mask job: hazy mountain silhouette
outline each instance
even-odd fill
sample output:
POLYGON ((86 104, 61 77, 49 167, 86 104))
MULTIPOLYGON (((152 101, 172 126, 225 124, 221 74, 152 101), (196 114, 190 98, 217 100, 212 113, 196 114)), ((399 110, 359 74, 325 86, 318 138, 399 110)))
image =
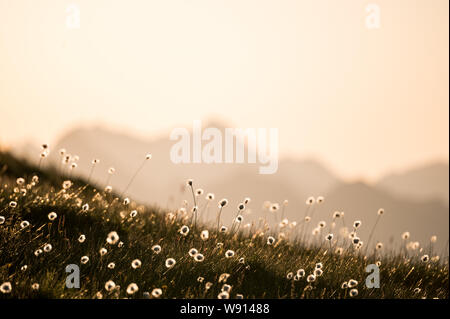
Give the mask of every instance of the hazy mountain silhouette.
MULTIPOLYGON (((271 175, 258 175, 258 164, 173 164, 170 159, 170 150, 175 141, 169 140, 169 134, 149 139, 140 138, 99 128, 80 128, 72 131, 61 138, 58 144, 52 148, 51 158, 58 166, 60 161, 57 152, 58 148, 65 148, 67 152, 80 157, 75 173, 88 178, 92 166, 91 162, 94 157, 101 160, 94 170, 90 180, 104 186, 108 178, 107 169, 112 166, 117 170, 109 182, 117 192, 121 193, 148 153, 153 155, 151 160, 147 161, 126 193, 139 201, 171 208, 180 208, 183 198, 192 203, 192 197, 185 185, 186 179, 193 178, 195 188, 203 188, 205 193, 212 192, 216 197, 213 205, 203 215, 204 219, 214 220, 217 207, 217 201, 223 198, 229 199, 230 205, 223 213, 223 223, 228 223, 235 217, 237 205, 246 197, 250 197, 249 214, 245 215, 246 222, 256 220, 266 214, 269 220, 275 220, 262 206, 264 201, 278 202, 280 206, 285 199, 290 200, 284 214, 289 220, 300 222, 303 218, 305 210, 305 200, 310 196, 325 196, 325 202, 318 207, 308 230, 316 226, 319 220, 324 220, 329 224, 333 212, 337 210, 345 212, 345 220, 348 227, 357 219, 364 221, 359 236, 365 241, 377 216, 377 210, 382 207, 387 211, 380 221, 371 243, 381 240, 386 244, 391 238, 398 244, 402 231, 411 231, 412 240, 419 240, 423 245, 427 244, 431 235, 437 235, 439 240, 436 246, 442 250, 448 239, 448 208, 439 200, 431 200, 425 195, 422 199, 414 193, 420 190, 413 188, 413 197, 401 196, 390 187, 383 188, 384 183, 392 185, 405 185, 400 182, 382 182, 373 187, 362 183, 349 184, 341 181, 318 162, 310 160, 280 159, 278 173, 271 175)), ((445 193, 440 187, 448 189, 448 184, 441 184, 440 174, 436 186, 431 175, 425 173, 427 183, 422 184, 424 194, 445 193)), ((199 200, 199 207, 203 207, 206 202, 203 195, 199 200)), ((219 127, 225 129, 221 123, 203 126, 219 127)), ((416 179, 420 181, 420 174, 412 174, 416 179)), ((342 221, 338 221, 337 225, 341 226, 342 221)))
POLYGON ((441 199, 448 207, 449 199, 449 168, 448 163, 432 163, 434 164, 425 165, 405 172, 400 174, 395 174, 389 175, 380 180, 377 186, 383 189, 388 190, 394 194, 401 196, 408 199, 426 200, 427 199, 441 199))

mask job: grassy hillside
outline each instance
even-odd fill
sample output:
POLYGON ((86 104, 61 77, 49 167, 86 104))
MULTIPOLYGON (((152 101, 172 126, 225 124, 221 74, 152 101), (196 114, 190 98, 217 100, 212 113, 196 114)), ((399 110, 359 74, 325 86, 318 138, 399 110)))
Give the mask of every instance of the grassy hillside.
MULTIPOLYGON (((225 233, 218 232, 216 225, 194 225, 192 213, 193 198, 187 198, 189 204, 183 209, 170 212, 129 202, 111 192, 91 187, 79 180, 63 184, 66 179, 51 171, 41 171, 5 153, 0 153, 0 260, 0 298, 215 298, 219 296, 235 298, 448 298, 448 263, 431 258, 425 262, 420 259, 426 252, 417 252, 406 257, 405 253, 364 256, 364 248, 355 249, 348 238, 335 237, 339 242, 301 242, 301 227, 270 230, 262 223, 247 228, 229 225, 225 233), (366 265, 380 262, 380 288, 366 288, 366 265), (66 288, 66 267, 69 263, 80 266, 80 288, 66 288), (165 265, 170 257, 177 262, 170 268, 165 265), (189 226, 189 232, 184 235, 179 232, 183 226, 189 226), (188 254, 193 247, 198 253, 194 258, 188 254), (351 281, 352 288, 342 288, 343 283, 351 281), (269 235, 275 238, 274 244, 268 244, 269 235), (208 239, 201 235, 206 229, 209 233, 208 239), (234 251, 234 256, 226 257, 227 251, 234 251), (154 245, 159 245, 161 250, 155 252, 154 245), (322 264, 321 270, 316 270, 318 263, 322 264), (133 294, 132 287, 139 288, 133 294)), ((223 209, 223 214, 237 214, 237 208, 231 204, 223 209)), ((217 198, 209 211, 215 214, 217 198)))

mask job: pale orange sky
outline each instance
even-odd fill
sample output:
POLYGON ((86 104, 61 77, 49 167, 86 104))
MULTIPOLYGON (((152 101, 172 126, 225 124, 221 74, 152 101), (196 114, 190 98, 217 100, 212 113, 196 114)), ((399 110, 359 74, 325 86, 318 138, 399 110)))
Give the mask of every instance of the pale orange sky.
POLYGON ((56 142, 58 136, 79 123, 100 124, 146 136, 177 126, 191 127, 193 119, 205 119, 213 115, 224 118, 234 127, 278 127, 280 131, 280 153, 285 156, 316 157, 343 177, 373 179, 389 172, 436 160, 448 160, 449 106, 448 0, 386 0, 380 1, 336 0, 163 0, 128 1, 122 0, 0 0, 0 143, 12 146, 26 142, 56 142), (365 6, 375 2, 381 9, 381 27, 372 31, 365 26, 365 6), (71 2, 80 6, 80 30, 66 28, 66 8, 71 2))

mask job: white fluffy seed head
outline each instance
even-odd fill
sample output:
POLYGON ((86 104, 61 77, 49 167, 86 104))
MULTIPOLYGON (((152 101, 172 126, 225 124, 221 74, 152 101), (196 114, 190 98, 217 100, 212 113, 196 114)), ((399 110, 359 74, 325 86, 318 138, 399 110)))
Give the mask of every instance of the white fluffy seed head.
POLYGON ((115 245, 119 240, 119 236, 117 232, 115 231, 111 231, 107 236, 107 240, 106 238, 107 243, 111 245, 115 245))
POLYGON ((131 265, 133 269, 136 269, 141 267, 142 263, 139 259, 136 259, 132 261, 131 265))
POLYGON ((105 285, 105 290, 109 292, 113 290, 116 286, 116 284, 111 280, 110 280, 106 282, 105 285))
POLYGON ((225 257, 228 258, 232 258, 235 254, 236 253, 232 250, 227 250, 225 253, 225 257))
POLYGON ((126 291, 128 292, 126 293, 131 295, 137 292, 139 289, 138 285, 134 283, 130 283, 132 284, 129 284, 126 291))
POLYGON ((171 268, 175 266, 176 262, 177 261, 173 258, 168 258, 167 260, 166 258, 165 265, 167 268, 171 268))
POLYGON ((155 246, 151 246, 153 247, 151 248, 154 253, 159 254, 161 251, 161 246, 159 245, 153 245, 155 246))

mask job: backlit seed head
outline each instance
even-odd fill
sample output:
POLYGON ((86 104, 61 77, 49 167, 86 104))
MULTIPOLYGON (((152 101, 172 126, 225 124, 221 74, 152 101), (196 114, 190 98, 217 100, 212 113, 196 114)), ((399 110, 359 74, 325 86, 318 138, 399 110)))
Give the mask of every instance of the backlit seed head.
POLYGON ((115 263, 114 262, 110 262, 107 267, 110 269, 114 269, 115 267, 115 263))
POLYGON ((107 243, 111 245, 115 245, 119 240, 119 236, 117 232, 115 231, 111 231, 107 236, 107 240, 106 238, 107 243))
POLYGON ((23 221, 20 223, 20 227, 23 229, 29 226, 31 224, 27 221, 23 221))
POLYGON ((238 210, 241 211, 245 209, 245 205, 242 203, 241 202, 238 206, 238 210))
POLYGON ((151 293, 154 298, 159 298, 162 294, 162 290, 160 288, 156 288, 152 290, 152 293, 151 293))
POLYGON ((360 242, 360 238, 356 237, 353 237, 352 241, 354 245, 358 245, 360 242))
POLYGON ((57 214, 54 212, 50 212, 48 215, 48 219, 51 221, 55 220, 57 218, 57 214))
POLYGON ((17 207, 17 202, 13 201, 12 201, 10 202, 9 203, 9 207, 13 208, 17 207))
POLYGON ((230 274, 226 273, 222 273, 219 277, 219 283, 223 282, 225 283, 230 276, 230 274))
POLYGON ((426 263, 430 260, 429 256, 425 254, 425 255, 422 256, 421 259, 422 262, 426 263))
POLYGON ((130 213, 130 217, 132 218, 136 217, 138 213, 137 210, 132 210, 130 213))
POLYGON ((309 222, 311 219, 311 217, 309 216, 305 216, 305 222, 309 222))
POLYGON ((27 265, 23 265, 21 268, 22 271, 26 271, 28 267, 27 265))
POLYGON ((331 241, 333 238, 333 233, 332 235, 331 233, 327 235, 326 238, 327 241, 331 241))
POLYGON ((209 237, 209 231, 207 230, 203 230, 200 235, 201 239, 204 241, 208 239, 209 237))
POLYGON ((377 213, 379 216, 383 215, 384 213, 384 209, 382 208, 380 208, 377 213))
POLYGON ((355 289, 351 289, 349 293, 350 296, 352 297, 356 297, 358 294, 358 290, 354 288, 355 289))
POLYGON ((286 277, 288 280, 292 279, 294 275, 293 272, 288 272, 286 276, 286 277))
POLYGON ((108 170, 108 174, 113 175, 115 172, 115 168, 114 167, 110 167, 108 170))
POLYGON ((184 236, 187 236, 189 232, 189 227, 185 225, 181 227, 179 231, 180 234, 184 236))
POLYGON ((136 269, 141 267, 142 263, 139 259, 136 259, 132 261, 131 265, 133 269, 136 269))
POLYGON ((101 248, 99 251, 100 255, 102 256, 106 255, 107 251, 107 249, 105 248, 101 248))
POLYGON ((326 226, 326 222, 325 221, 321 221, 318 223, 318 227, 321 228, 325 228, 326 226))
POLYGON ((81 244, 82 243, 86 240, 86 236, 83 234, 79 236, 78 240, 81 244))
POLYGON ((219 203, 219 208, 223 208, 224 207, 228 204, 228 200, 226 199, 222 199, 219 203))
POLYGON ((345 282, 342 283, 341 286, 342 289, 347 289, 348 288, 348 284, 346 280, 345 282))
POLYGON ((323 270, 318 268, 314 270, 314 274, 316 277, 320 277, 323 273, 323 270))
POLYGON ((145 156, 146 160, 150 160, 152 157, 152 155, 150 154, 146 154, 146 158, 145 156))
POLYGON ((126 205, 130 204, 130 199, 129 198, 125 198, 123 201, 123 204, 126 205))
POLYGON ((199 253, 198 253, 194 256, 194 260, 197 262, 203 262, 204 260, 204 255, 199 253))
POLYGON ((237 223, 241 223, 243 220, 243 216, 242 215, 238 215, 235 220, 237 223))
POLYGON ((51 244, 47 244, 43 247, 43 251, 47 253, 51 251, 52 250, 52 246, 51 244))
POLYGON ((320 197, 317 197, 316 201, 319 205, 320 204, 324 202, 324 197, 323 196, 318 196, 320 197))
POLYGON ((12 289, 12 286, 10 282, 5 282, 0 285, 0 292, 4 294, 8 294, 11 293, 12 289))
POLYGON ((322 269, 323 268, 323 264, 319 262, 320 263, 316 263, 315 268, 316 269, 322 269))
POLYGON ((69 180, 65 180, 67 181, 64 181, 62 185, 63 189, 67 190, 68 189, 72 186, 72 182, 69 180))
POLYGON ((95 165, 101 162, 100 161, 99 159, 93 159, 92 162, 93 165, 95 165))
POLYGON ((225 291, 223 291, 218 294, 218 299, 229 299, 229 293, 225 291))
POLYGON ((405 240, 409 238, 410 237, 410 233, 408 232, 404 232, 402 235, 402 239, 405 240))
POLYGON ((306 200, 306 204, 308 205, 312 205, 316 202, 315 201, 314 197, 310 197, 306 200))
POLYGON ((381 242, 378 242, 376 245, 376 249, 378 250, 382 249, 383 245, 381 242))
POLYGON ((357 286, 358 285, 358 281, 354 280, 355 279, 350 279, 348 282, 349 289, 350 288, 352 288, 357 286))
POLYGON ((275 242, 275 238, 271 236, 270 235, 267 239, 267 244, 269 245, 273 245, 275 242))
POLYGON ((244 204, 246 205, 250 203, 251 199, 248 197, 247 196, 244 200, 244 204))
POLYGON ((244 264, 245 262, 245 260, 242 256, 239 260, 239 263, 244 264))
POLYGON ((0 216, 0 225, 3 224, 4 224, 5 220, 6 220, 4 216, 0 216))
POLYGON ((310 274, 309 276, 308 274, 307 281, 308 282, 310 283, 315 281, 316 280, 316 276, 314 274, 310 274))
POLYGON ((272 203, 270 207, 270 211, 273 212, 275 212, 279 210, 279 204, 277 203, 272 203))
POLYGON ((193 257, 197 254, 198 254, 198 250, 194 248, 192 248, 189 250, 189 254, 192 258, 193 257))
POLYGON ((355 229, 360 227, 361 225, 361 221, 354 221, 353 226, 355 229))
POLYGON ((209 201, 215 200, 214 199, 215 197, 213 193, 209 193, 206 195, 206 199, 209 201))
POLYGON ((129 284, 126 290, 127 294, 131 295, 137 292, 139 289, 138 285, 134 283, 130 283, 132 284, 129 284))
POLYGON ((167 260, 166 258, 165 265, 167 268, 171 268, 175 266, 176 262, 176 260, 172 258, 168 258, 167 260))
POLYGON ((437 236, 433 235, 430 239, 431 244, 432 243, 435 243, 437 240, 437 236))
POLYGON ((213 283, 209 282, 208 281, 205 285, 205 290, 208 290, 212 287, 213 283))
POLYGON ((241 294, 236 294, 236 299, 244 299, 244 296, 241 294))
POLYGON ((89 259, 89 257, 87 256, 82 256, 80 260, 82 264, 84 264, 88 263, 89 259))
POLYGON ((187 185, 190 186, 194 185, 193 184, 193 180, 192 179, 188 179, 187 181, 187 185))
POLYGON ((20 186, 24 184, 25 183, 25 179, 21 177, 16 179, 16 183, 20 186))
POLYGON ((224 284, 221 289, 221 291, 225 291, 229 293, 231 292, 232 286, 228 284, 224 284))
POLYGON ((223 243, 219 242, 216 244, 217 249, 218 248, 219 249, 223 247, 223 243))
POLYGON ((31 287, 33 291, 35 291, 39 290, 40 285, 37 283, 33 283, 31 287))
POLYGON ((202 283, 204 281, 204 277, 199 276, 197 279, 197 282, 202 283))
POLYGON ((116 285, 112 280, 110 280, 106 282, 105 285, 105 290, 109 292, 113 290, 115 290, 113 289, 117 286, 116 285))
POLYGON ((220 231, 222 233, 226 233, 228 229, 226 226, 221 226, 220 231))
POLYGON ((336 210, 333 214, 333 219, 340 218, 341 216, 341 212, 337 211, 336 210))
POLYGON ((225 253, 225 257, 228 258, 232 258, 235 254, 236 253, 232 250, 227 250, 225 253))
POLYGON ((89 210, 89 206, 87 203, 82 206, 82 210, 86 212, 87 211, 89 210))
POLYGON ((38 256, 42 254, 43 252, 43 250, 41 249, 37 249, 37 251, 36 249, 34 253, 36 257, 37 256, 38 256))
POLYGON ((298 269, 297 271, 297 275, 301 278, 305 276, 306 273, 304 269, 298 269))
POLYGON ((159 245, 153 245, 155 246, 151 246, 153 247, 151 248, 154 253, 159 254, 161 251, 161 246, 159 245))

